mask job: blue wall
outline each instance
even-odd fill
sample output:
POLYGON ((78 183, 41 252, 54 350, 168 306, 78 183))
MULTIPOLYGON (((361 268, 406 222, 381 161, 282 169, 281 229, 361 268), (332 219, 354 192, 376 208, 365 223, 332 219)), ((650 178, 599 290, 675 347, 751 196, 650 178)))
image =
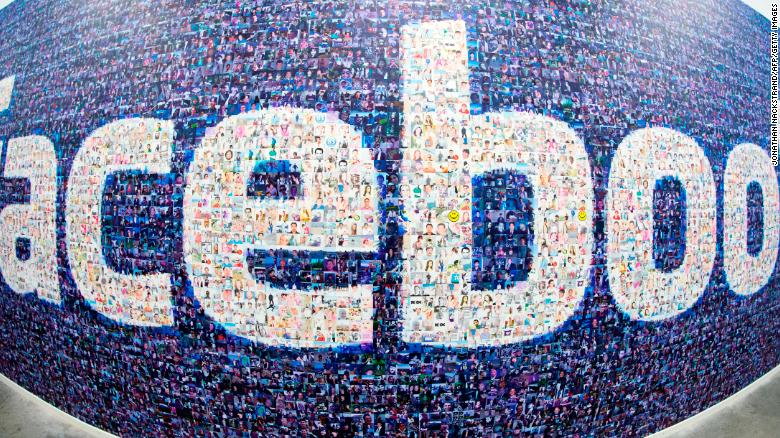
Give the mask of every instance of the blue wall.
MULTIPOLYGON (((0 75, 17 75, 11 108, 0 117, 0 134, 5 140, 38 133, 54 141, 58 161, 57 253, 62 305, 53 305, 3 286, 0 295, 0 371, 59 408, 105 430, 131 436, 231 434, 270 435, 320 433, 417 435, 447 429, 455 435, 522 432, 567 435, 644 435, 673 424, 729 396, 780 363, 780 296, 777 266, 766 288, 744 298, 730 292, 723 270, 722 181, 727 154, 737 144, 749 142, 769 147, 768 22, 737 1, 532 1, 330 2, 18 1, 0 12, 0 75), (392 212, 402 209, 399 190, 402 115, 399 28, 406 23, 462 18, 468 28, 472 114, 511 110, 541 113, 569 123, 586 144, 595 189, 593 265, 584 299, 573 317, 559 331, 521 343, 492 348, 448 349, 403 342, 399 299, 402 223, 392 212), (205 313, 194 295, 185 270, 182 239, 183 196, 188 168, 207 128, 241 111, 284 105, 332 112, 364 134, 364 145, 375 151, 375 166, 380 175, 380 245, 377 253, 344 255, 347 275, 323 280, 374 285, 373 343, 338 349, 291 349, 264 346, 230 334, 205 313), (709 158, 719 197, 716 265, 701 299, 688 312, 661 322, 636 322, 617 310, 606 273, 605 200, 611 159, 619 143, 632 131, 649 126, 670 127, 695 139, 709 158), (124 273, 171 273, 175 323, 172 327, 146 328, 118 324, 92 310, 75 285, 66 252, 65 219, 67 180, 75 154, 91 131, 118 119, 141 116, 172 120, 177 130, 171 174, 113 173, 103 196, 103 252, 110 266, 124 273)), ((683 249, 685 192, 672 180, 657 185, 654 257, 657 266, 673 270, 683 249)), ((525 179, 501 176, 507 195, 487 189, 488 175, 476 182, 473 214, 514 210, 530 224, 533 214, 521 206, 533 197, 534 187, 520 194, 525 179)), ((29 201, 29 187, 21 180, 1 179, 0 206, 29 201)), ((268 254, 252 254, 250 265, 279 271, 278 286, 305 286, 306 279, 289 277, 268 254)), ((760 248, 761 192, 751 188, 749 247, 760 248)), ((502 233, 495 226, 475 223, 475 247, 496 246, 502 233)), ((482 287, 495 287, 497 270, 474 251, 482 267, 471 278, 482 287)), ((532 260, 522 259, 502 279, 522 282, 532 260)), ((296 271, 314 271, 323 258, 312 254, 296 263, 296 271)), ((510 242, 505 248, 521 253, 521 245, 510 242)), ((18 255, 24 257, 26 243, 19 242, 18 255)), ((537 230, 528 229, 529 245, 537 230)))

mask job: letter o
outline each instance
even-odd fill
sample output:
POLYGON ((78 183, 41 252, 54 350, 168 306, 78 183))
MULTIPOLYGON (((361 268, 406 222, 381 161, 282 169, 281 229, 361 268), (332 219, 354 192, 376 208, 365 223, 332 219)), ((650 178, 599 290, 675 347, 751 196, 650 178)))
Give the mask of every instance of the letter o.
POLYGON ((751 295, 766 285, 773 271, 778 255, 778 248, 780 241, 780 205, 777 176, 767 153, 757 145, 745 143, 735 147, 729 155, 724 176, 723 227, 724 231, 723 242, 724 268, 730 288, 738 295, 751 295), (763 245, 761 251, 755 256, 749 254, 747 248, 747 187, 752 182, 759 183, 763 196, 763 245))
POLYGON ((716 248, 716 192, 710 164, 703 151, 692 138, 670 129, 662 128, 648 128, 635 131, 622 141, 612 161, 607 198, 607 263, 612 294, 619 308, 633 319, 653 321, 668 318, 683 312, 694 304, 707 286, 714 263, 716 248), (686 248, 681 266, 671 272, 663 272, 654 266, 653 253, 653 197, 655 182, 664 177, 676 177, 684 188, 687 200, 686 219, 686 248))

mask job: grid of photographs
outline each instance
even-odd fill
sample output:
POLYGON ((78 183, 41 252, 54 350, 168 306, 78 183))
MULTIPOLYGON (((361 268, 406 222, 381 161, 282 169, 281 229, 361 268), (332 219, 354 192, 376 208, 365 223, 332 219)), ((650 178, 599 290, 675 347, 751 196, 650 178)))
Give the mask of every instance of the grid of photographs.
MULTIPOLYGON (((98 427, 125 436, 643 436, 673 424, 727 397, 780 363, 780 285, 770 242, 778 234, 768 180, 747 157, 768 145, 768 73, 755 53, 769 53, 765 20, 737 1, 608 0, 250 1, 27 0, 14 2, 0 12, 0 76, 13 91, 8 110, 0 113, 4 173, 24 161, 23 178, 7 172, 0 177, 0 209, 49 202, 56 212, 50 231, 3 230, 0 257, 45 265, 53 278, 33 284, 19 271, 3 274, 0 299, 0 371, 51 404, 98 427), (101 172, 105 164, 130 160, 128 151, 84 141, 101 128, 103 136, 140 149, 148 169, 101 172), (148 291, 79 287, 85 278, 115 286, 116 273, 151 279, 148 291), (640 171, 653 160, 695 169, 693 178, 654 178, 640 171), (695 284, 665 284, 639 274, 650 265, 662 273, 690 269, 695 284), (662 139, 656 151, 631 134, 646 128, 670 128, 681 135, 662 139), (10 154, 17 137, 48 139, 31 157, 10 154), (405 41, 403 31, 435 22, 440 32, 405 41), (84 224, 101 228, 83 236, 88 245, 69 248, 69 237, 84 224), (140 118, 161 121, 136 131, 111 131, 140 118), (45 175, 32 163, 56 159, 56 175, 45 175), (686 251, 704 244, 716 235, 711 253, 686 251), (78 196, 72 175, 92 183, 78 196), (735 264, 744 248, 755 261, 735 264), (617 156, 623 141, 636 154, 617 156), (448 55, 414 48, 447 47, 448 55), (56 246, 51 252, 35 246, 43 241, 56 246), (711 178, 715 194, 700 188, 711 178)), ((25 217, 42 227, 48 214, 25 217)))

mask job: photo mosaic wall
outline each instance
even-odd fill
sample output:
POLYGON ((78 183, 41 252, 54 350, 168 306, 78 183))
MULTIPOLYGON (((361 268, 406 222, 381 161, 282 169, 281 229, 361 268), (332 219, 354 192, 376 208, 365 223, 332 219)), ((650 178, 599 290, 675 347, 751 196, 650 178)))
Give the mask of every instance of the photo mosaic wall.
POLYGON ((736 0, 673 1, 605 0, 256 1, 18 0, 0 12, 0 274, 0 372, 53 405, 102 429, 126 436, 643 436, 676 423, 731 395, 780 363, 780 279, 776 262, 780 245, 778 175, 769 153, 768 21, 736 0))

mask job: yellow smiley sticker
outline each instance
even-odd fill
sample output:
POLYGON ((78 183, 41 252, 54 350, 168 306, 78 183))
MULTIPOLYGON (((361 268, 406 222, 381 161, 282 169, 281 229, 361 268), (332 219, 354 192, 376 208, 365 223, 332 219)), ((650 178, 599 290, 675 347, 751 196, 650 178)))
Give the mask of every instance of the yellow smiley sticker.
POLYGON ((448 213, 448 218, 451 222, 455 222, 458 221, 460 217, 460 213, 458 211, 454 210, 453 210, 448 213))
POLYGON ((587 218, 587 214, 585 210, 580 210, 578 214, 578 219, 581 221, 585 221, 587 218))

